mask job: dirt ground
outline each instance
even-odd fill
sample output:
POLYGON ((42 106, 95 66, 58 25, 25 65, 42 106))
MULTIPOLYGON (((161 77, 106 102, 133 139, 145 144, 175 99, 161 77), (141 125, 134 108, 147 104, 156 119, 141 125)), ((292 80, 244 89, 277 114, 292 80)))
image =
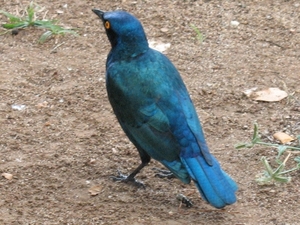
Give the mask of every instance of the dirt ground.
MULTIPOLYGON (((275 131, 283 131, 296 137, 300 132, 300 62, 300 2, 295 0, 220 1, 216 0, 192 1, 152 0, 136 1, 126 0, 50 1, 40 0, 36 2, 45 9, 37 15, 60 20, 61 25, 79 28, 79 36, 66 35, 54 38, 42 45, 36 42, 43 31, 36 29, 25 29, 15 36, 9 34, 0 36, 0 173, 9 173, 14 176, 10 181, 0 176, 0 224, 182 224, 299 224, 300 184, 300 172, 291 173, 293 180, 287 184, 258 185, 255 180, 263 170, 260 158, 265 155, 273 163, 277 150, 260 146, 250 149, 235 150, 234 144, 251 139, 254 121, 259 124, 261 133, 270 138, 275 131), (127 174, 141 162, 137 152, 121 130, 109 104, 105 88, 105 62, 110 46, 101 23, 91 11, 92 7, 104 10, 124 9, 136 15, 142 22, 149 39, 172 44, 165 54, 172 60, 180 72, 189 90, 202 122, 211 151, 218 158, 224 169, 235 179, 239 186, 237 203, 222 210, 214 209, 201 199, 194 185, 185 185, 176 180, 154 178, 153 166, 163 168, 159 163, 153 161, 137 176, 146 186, 145 190, 121 183, 113 182, 110 178, 118 169, 127 174), (259 89, 278 87, 289 92, 289 97, 279 102, 256 102, 243 95, 243 91, 255 87, 259 89), (192 208, 184 208, 176 199, 178 192, 187 195, 195 204, 192 208), (205 37, 203 43, 199 42, 191 24, 195 24, 205 37), (96 185, 100 194, 92 196, 88 190, 96 185), (12 109, 13 104, 26 106, 23 110, 12 109), (238 21, 239 25, 232 25, 231 21, 238 21)), ((21 0, 11 1, 0 0, 1 9, 14 14, 24 8, 30 2, 21 0)), ((288 168, 296 164, 292 159, 288 161, 288 168)), ((1 23, 6 22, 6 17, 0 16, 1 23)))

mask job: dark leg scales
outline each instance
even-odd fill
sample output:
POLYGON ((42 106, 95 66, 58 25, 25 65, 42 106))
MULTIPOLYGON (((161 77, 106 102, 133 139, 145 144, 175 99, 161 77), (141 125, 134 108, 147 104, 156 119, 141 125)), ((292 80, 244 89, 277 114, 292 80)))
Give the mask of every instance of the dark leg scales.
POLYGON ((110 176, 110 179, 111 177, 113 181, 128 183, 133 184, 133 185, 138 187, 139 188, 144 188, 145 190, 145 184, 144 186, 143 182, 137 180, 132 176, 131 175, 127 176, 123 174, 118 170, 118 175, 116 176, 110 176))
POLYGON ((157 168, 155 168, 151 169, 157 172, 155 175, 155 177, 164 178, 166 178, 171 179, 176 178, 174 174, 170 171, 157 168))

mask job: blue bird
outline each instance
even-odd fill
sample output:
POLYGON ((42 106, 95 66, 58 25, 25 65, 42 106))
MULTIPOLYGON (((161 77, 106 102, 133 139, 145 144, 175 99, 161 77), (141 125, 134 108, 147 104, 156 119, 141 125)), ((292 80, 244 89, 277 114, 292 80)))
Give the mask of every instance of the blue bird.
POLYGON ((106 65, 106 86, 109 100, 116 116, 122 128, 130 140, 136 146, 142 162, 128 177, 120 174, 119 179, 125 182, 135 182, 135 176, 145 166, 149 163, 151 158, 160 162, 184 183, 188 184, 193 180, 203 198, 214 207, 222 208, 237 201, 235 195, 237 186, 233 179, 222 170, 217 160, 209 151, 200 122, 185 85, 178 71, 169 59, 161 53, 149 47, 143 27, 137 18, 125 11, 104 12, 95 8, 93 11, 102 21, 112 48, 108 55, 106 65))

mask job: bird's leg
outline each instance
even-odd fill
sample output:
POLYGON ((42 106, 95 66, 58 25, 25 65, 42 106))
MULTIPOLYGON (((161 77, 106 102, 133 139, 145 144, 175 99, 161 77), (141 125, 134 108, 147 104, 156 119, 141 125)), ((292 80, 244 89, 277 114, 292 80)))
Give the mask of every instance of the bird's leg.
POLYGON ((178 194, 176 197, 177 200, 181 202, 180 205, 183 204, 187 205, 185 206, 189 208, 193 206, 193 204, 190 199, 186 197, 186 196, 182 194, 178 194))
POLYGON ((127 176, 123 174, 119 171, 118 172, 118 176, 111 176, 111 177, 114 181, 118 181, 122 182, 129 183, 129 182, 139 187, 145 188, 145 186, 142 182, 135 179, 135 176, 139 173, 142 168, 146 166, 149 162, 149 161, 145 162, 142 162, 131 174, 127 176))
POLYGON ((157 173, 156 172, 155 177, 164 178, 173 179, 171 178, 176 178, 176 176, 170 171, 157 168, 153 168, 153 171, 154 169, 157 173))

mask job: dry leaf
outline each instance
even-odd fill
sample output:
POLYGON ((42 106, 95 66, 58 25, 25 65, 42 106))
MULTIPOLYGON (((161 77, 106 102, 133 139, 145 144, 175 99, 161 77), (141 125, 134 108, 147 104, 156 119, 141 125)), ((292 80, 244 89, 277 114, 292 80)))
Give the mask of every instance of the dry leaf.
POLYGON ((254 100, 258 101, 262 101, 273 102, 279 101, 283 99, 289 95, 284 91, 277 88, 269 88, 261 91, 254 92, 251 96, 254 100))
POLYGON ((0 175, 9 180, 11 180, 13 177, 13 175, 8 173, 3 173, 0 175))
POLYGON ((257 90, 257 87, 253 87, 255 88, 251 88, 244 91, 242 92, 248 97, 252 97, 250 96, 254 93, 253 92, 257 90))
POLYGON ((274 134, 273 137, 278 140, 283 144, 287 143, 291 141, 296 140, 294 138, 285 133, 281 132, 278 132, 274 134))
POLYGON ((99 194, 102 190, 103 189, 101 185, 96 185, 94 186, 93 186, 88 190, 91 195, 94 196, 99 194))

